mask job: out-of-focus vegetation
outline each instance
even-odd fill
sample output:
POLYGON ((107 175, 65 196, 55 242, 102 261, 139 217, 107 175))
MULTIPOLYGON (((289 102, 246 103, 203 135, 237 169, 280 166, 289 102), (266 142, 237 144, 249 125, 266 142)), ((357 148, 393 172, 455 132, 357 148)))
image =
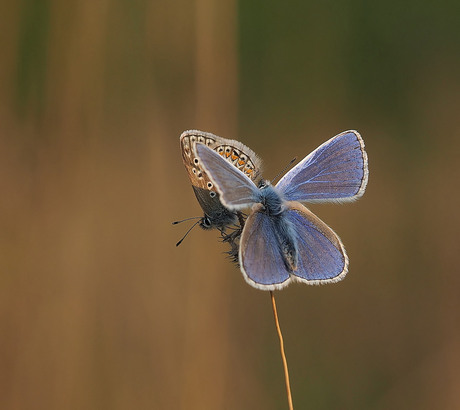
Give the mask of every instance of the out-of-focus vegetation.
POLYGON ((178 249, 174 245, 187 227, 170 225, 173 220, 201 214, 181 162, 178 138, 183 129, 198 128, 246 143, 264 159, 266 179, 274 177, 295 155, 301 159, 325 140, 346 129, 357 128, 365 140, 370 162, 370 180, 364 199, 348 205, 315 205, 312 209, 342 237, 350 258, 350 272, 342 283, 322 287, 292 286, 276 295, 286 345, 295 408, 324 409, 452 409, 460 406, 457 390, 460 383, 460 290, 458 229, 460 126, 460 15, 455 1, 367 2, 349 0, 341 2, 211 1, 74 1, 26 0, 0 4, 0 353, 0 409, 277 409, 286 406, 283 375, 268 294, 249 287, 225 257, 217 233, 195 230, 178 249))

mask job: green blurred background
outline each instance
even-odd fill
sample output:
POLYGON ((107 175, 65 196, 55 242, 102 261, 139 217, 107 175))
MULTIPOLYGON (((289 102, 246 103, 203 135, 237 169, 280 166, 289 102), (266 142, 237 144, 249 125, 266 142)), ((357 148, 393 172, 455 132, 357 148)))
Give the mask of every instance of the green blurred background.
POLYGON ((204 0, 189 1, 105 0, 23 0, 0 3, 0 409, 286 409, 284 379, 268 293, 247 286, 240 272, 226 260, 217 233, 196 229, 178 249, 174 246, 187 226, 171 226, 171 221, 201 214, 180 159, 179 134, 193 127, 244 142, 264 158, 266 178, 272 178, 295 156, 300 158, 337 133, 352 128, 361 131, 369 154, 370 176, 367 192, 359 202, 345 205, 317 205, 310 207, 342 237, 350 258, 349 276, 339 284, 317 287, 294 285, 276 294, 290 369, 294 406, 299 409, 460 409, 460 275, 458 264, 460 120, 460 14, 457 1, 266 1, 204 0))

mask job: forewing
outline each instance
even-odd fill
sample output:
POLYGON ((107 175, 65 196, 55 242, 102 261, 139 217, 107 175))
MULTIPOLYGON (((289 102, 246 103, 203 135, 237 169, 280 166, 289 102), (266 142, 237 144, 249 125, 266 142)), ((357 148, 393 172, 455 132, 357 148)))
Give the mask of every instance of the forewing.
POLYGON ((216 152, 201 143, 195 144, 196 156, 198 160, 198 165, 202 167, 209 177, 211 181, 218 191, 220 195, 220 200, 224 206, 232 210, 238 210, 252 205, 258 200, 259 194, 259 190, 251 179, 216 152))
POLYGON ((368 180, 368 163, 363 141, 358 132, 353 130, 341 133, 324 143, 283 176, 276 186, 283 192, 285 199, 290 201, 315 202, 337 201, 341 202, 354 200, 363 195, 368 180))
POLYGON ((283 259, 282 252, 278 241, 273 222, 267 214, 257 211, 261 209, 261 205, 256 205, 254 212, 247 219, 243 231, 240 243, 239 260, 240 268, 247 283, 256 288, 263 290, 268 290, 281 289, 289 283, 291 278, 283 259))
POLYGON ((348 259, 343 245, 340 239, 334 231, 304 206, 297 202, 290 202, 286 204, 286 217, 290 220, 297 244, 298 258, 297 269, 292 272, 297 280, 309 284, 320 284, 336 282, 342 279, 346 274, 348 270, 348 259))
POLYGON ((257 184, 261 178, 262 166, 262 162, 258 156, 249 147, 238 141, 224 138, 210 133, 197 130, 190 130, 182 132, 180 139, 183 161, 193 185, 196 177, 192 172, 192 168, 196 166, 193 149, 195 143, 203 143, 218 153, 234 166, 239 169, 257 184))
POLYGON ((202 167, 199 165, 194 148, 196 143, 201 143, 206 145, 217 152, 231 164, 240 170, 256 183, 261 179, 260 175, 262 166, 261 161, 253 151, 243 144, 237 141, 223 138, 210 133, 197 130, 189 130, 182 133, 180 137, 180 143, 183 162, 197 199, 206 216, 210 228, 223 228, 236 222, 236 214, 223 206, 220 200, 219 195, 209 177, 202 167))

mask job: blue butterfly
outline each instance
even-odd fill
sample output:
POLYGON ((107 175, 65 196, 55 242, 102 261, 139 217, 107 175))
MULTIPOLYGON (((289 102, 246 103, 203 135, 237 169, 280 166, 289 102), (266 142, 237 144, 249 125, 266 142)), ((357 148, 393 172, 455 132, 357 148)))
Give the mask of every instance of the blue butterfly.
POLYGON ((343 202, 355 200, 363 195, 368 181, 368 162, 363 141, 358 131, 345 131, 325 142, 284 175, 275 186, 266 181, 257 185, 246 175, 207 146, 199 143, 194 147, 196 156, 220 195, 220 200, 227 209, 235 211, 251 207, 251 211, 244 225, 239 246, 239 265, 245 279, 253 287, 263 290, 281 289, 291 282, 297 281, 309 284, 319 284, 336 282, 344 278, 348 270, 348 259, 343 245, 336 233, 304 206, 299 202, 343 202))

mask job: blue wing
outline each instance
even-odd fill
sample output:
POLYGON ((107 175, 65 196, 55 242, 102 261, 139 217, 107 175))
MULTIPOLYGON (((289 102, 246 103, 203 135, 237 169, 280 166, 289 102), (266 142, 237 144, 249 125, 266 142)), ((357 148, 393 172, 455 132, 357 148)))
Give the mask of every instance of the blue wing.
POLYGON ((247 283, 256 288, 263 290, 269 290, 280 289, 287 285, 290 281, 291 277, 284 261, 273 219, 266 214, 258 211, 263 207, 259 204, 246 220, 240 243, 239 260, 240 268, 247 283))
POLYGON ((349 201, 356 199, 363 195, 368 180, 368 163, 363 140, 357 131, 346 131, 325 142, 282 177, 276 186, 283 194, 286 200, 306 202, 349 201))
POLYGON ((195 147, 197 158, 200 163, 220 194, 220 200, 225 207, 232 210, 238 210, 252 205, 257 202, 257 199, 260 195, 259 190, 251 179, 213 150, 198 142, 195 147))
POLYGON ((297 269, 292 272, 296 280, 309 284, 320 284, 336 282, 344 278, 348 270, 348 259, 343 245, 336 233, 310 211, 299 203, 291 202, 286 204, 286 216, 291 223, 297 245, 297 252, 298 258, 297 265, 297 269))
POLYGON ((289 266, 280 243, 279 227, 276 223, 276 219, 264 213, 262 205, 257 206, 246 221, 241 238, 239 254, 240 268, 246 281, 252 286, 262 290, 271 290, 280 289, 295 281, 313 285, 336 282, 344 278, 348 270, 348 258, 340 238, 336 235, 334 231, 306 208, 298 202, 287 202, 283 216, 285 226, 289 226, 288 230, 291 242, 295 244, 295 266, 289 266))

